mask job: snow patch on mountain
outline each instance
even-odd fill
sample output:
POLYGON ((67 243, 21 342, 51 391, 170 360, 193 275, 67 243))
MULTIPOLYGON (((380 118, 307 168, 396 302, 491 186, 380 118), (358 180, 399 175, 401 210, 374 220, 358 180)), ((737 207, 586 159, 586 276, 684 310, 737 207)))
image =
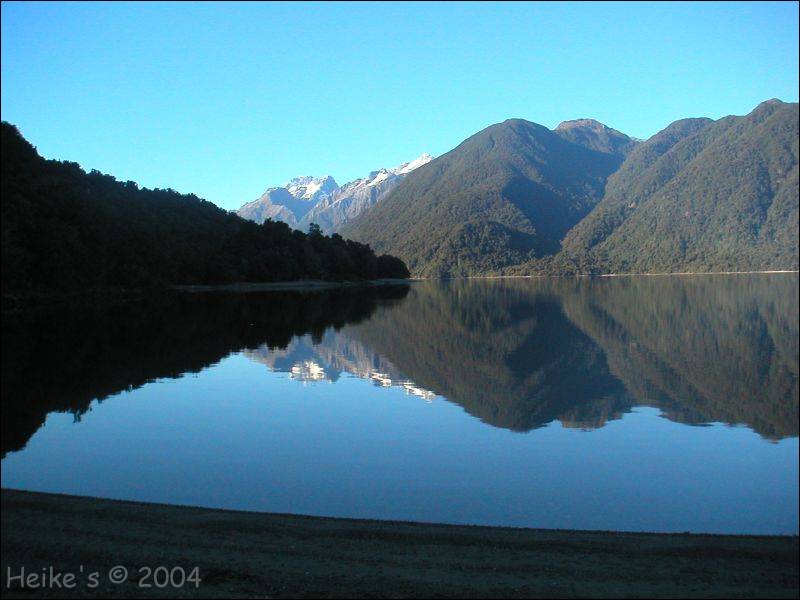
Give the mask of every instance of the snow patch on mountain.
POLYGON ((392 172, 398 175, 404 175, 433 160, 433 158, 429 153, 424 153, 412 161, 403 164, 392 170, 392 172))

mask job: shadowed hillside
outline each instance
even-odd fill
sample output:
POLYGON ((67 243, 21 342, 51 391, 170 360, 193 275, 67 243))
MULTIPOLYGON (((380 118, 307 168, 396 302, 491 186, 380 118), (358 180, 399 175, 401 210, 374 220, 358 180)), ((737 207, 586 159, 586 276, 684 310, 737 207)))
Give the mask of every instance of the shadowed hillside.
POLYGON ((454 149, 412 173, 379 204, 347 225, 342 232, 402 258, 415 275, 429 277, 499 274, 642 273, 769 270, 798 270, 798 249, 798 104, 771 100, 758 105, 750 114, 719 119, 693 118, 677 121, 642 143, 590 119, 567 121, 552 130, 521 119, 507 120, 476 133, 454 149))
POLYGON ((94 288, 140 287, 180 284, 283 281, 302 279, 353 280, 409 276, 403 262, 391 256, 376 256, 368 246, 333 236, 291 230, 287 224, 268 221, 258 226, 193 195, 182 195, 173 190, 141 189, 133 182, 120 182, 95 170, 87 174, 75 163, 43 160, 12 124, 2 123, 2 282, 4 294, 19 292, 60 292, 94 288))

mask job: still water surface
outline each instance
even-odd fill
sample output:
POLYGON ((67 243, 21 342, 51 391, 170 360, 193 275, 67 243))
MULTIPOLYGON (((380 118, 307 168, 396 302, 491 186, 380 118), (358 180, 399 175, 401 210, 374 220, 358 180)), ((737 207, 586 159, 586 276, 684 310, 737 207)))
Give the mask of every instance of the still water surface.
POLYGON ((182 295, 97 309, 27 312, 4 316, 2 487, 213 507, 351 517, 556 528, 798 534, 798 279, 796 275, 718 276, 420 282, 403 287, 329 292, 182 295))

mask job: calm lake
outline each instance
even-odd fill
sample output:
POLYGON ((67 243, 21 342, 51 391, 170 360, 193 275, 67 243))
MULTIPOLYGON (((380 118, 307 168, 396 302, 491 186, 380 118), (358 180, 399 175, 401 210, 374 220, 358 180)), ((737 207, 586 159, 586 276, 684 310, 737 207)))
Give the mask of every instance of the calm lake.
POLYGON ((306 292, 180 294, 102 308, 43 309, 3 315, 2 361, 2 487, 234 509, 350 517, 549 528, 798 534, 798 275, 763 275, 425 281, 406 286, 306 292))

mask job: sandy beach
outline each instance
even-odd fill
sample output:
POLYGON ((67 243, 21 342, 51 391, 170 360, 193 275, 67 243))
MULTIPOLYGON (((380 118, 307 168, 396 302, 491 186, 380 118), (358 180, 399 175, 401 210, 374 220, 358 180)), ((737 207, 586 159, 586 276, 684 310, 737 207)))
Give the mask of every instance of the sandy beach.
POLYGON ((456 526, 339 519, 227 511, 2 490, 2 541, 3 597, 229 597, 234 598, 307 597, 798 597, 798 537, 727 536, 564 531, 456 526), (22 572, 48 575, 51 566, 55 573, 76 573, 75 589, 20 589, 18 577, 10 588, 8 577, 22 572), (163 566, 162 574, 189 575, 196 566, 200 582, 158 588, 152 571, 163 566), (111 568, 122 565, 128 574, 123 583, 110 583, 111 568), (87 586, 94 574, 96 587, 87 586))

